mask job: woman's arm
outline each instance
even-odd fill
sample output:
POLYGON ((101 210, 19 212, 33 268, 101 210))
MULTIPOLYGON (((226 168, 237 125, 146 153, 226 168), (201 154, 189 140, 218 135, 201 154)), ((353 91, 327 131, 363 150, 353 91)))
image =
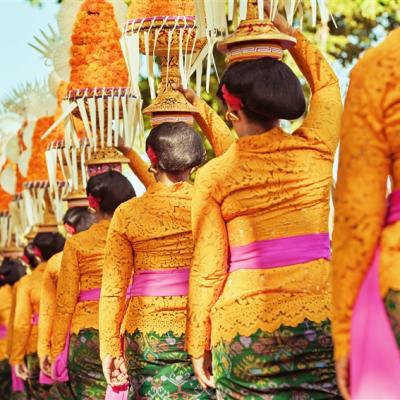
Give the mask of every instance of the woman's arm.
POLYGON ((330 151, 334 153, 338 143, 342 110, 342 104, 339 85, 337 77, 319 49, 306 39, 304 35, 297 31, 293 31, 298 43, 290 50, 290 52, 299 68, 305 77, 311 89, 311 98, 308 112, 301 127, 295 133, 310 138, 317 138, 327 145, 330 151))
POLYGON ((213 196, 215 192, 212 187, 212 180, 208 172, 208 164, 198 171, 195 183, 192 205, 192 223, 194 242, 194 253, 190 276, 188 305, 187 342, 188 352, 195 358, 202 357, 209 348, 210 334, 210 311, 216 300, 224 283, 227 273, 228 242, 225 223, 221 214, 220 205, 213 196))
POLYGON ((57 282, 57 278, 54 273, 54 264, 61 262, 62 256, 62 252, 52 257, 48 262, 45 270, 43 274, 40 302, 39 322, 38 331, 38 355, 40 359, 51 354, 51 341, 52 327, 54 322, 54 318, 56 310, 57 282))
POLYGON ((123 146, 120 146, 119 149, 129 160, 129 166, 133 172, 143 184, 147 188, 156 181, 152 173, 149 172, 149 166, 134 149, 123 146))
POLYGON ((60 271, 57 285, 55 318, 54 321, 52 342, 51 355, 53 360, 63 351, 67 335, 69 331, 79 294, 80 282, 80 273, 77 250, 73 244, 75 237, 67 241, 64 248, 60 271))
POLYGON ((99 311, 100 356, 102 360, 106 356, 117 357, 121 356, 120 331, 125 309, 125 299, 126 293, 132 274, 134 260, 134 256, 131 244, 124 231, 124 226, 126 226, 126 217, 124 214, 124 209, 118 208, 112 219, 108 232, 105 253, 106 255, 104 263, 102 284, 99 311))
POLYGON ((24 360, 25 355, 28 342, 31 331, 31 323, 33 310, 32 308, 30 296, 30 281, 31 277, 27 277, 24 281, 19 284, 16 293, 16 302, 13 331, 13 338, 11 350, 10 362, 13 366, 21 364, 24 360))
POLYGON ((203 100, 196 95, 193 100, 193 104, 197 109, 199 113, 194 115, 195 120, 209 141, 217 156, 223 154, 235 140, 235 136, 234 135, 221 117, 203 100))
POLYGON ((231 131, 224 121, 214 110, 191 89, 185 89, 182 87, 172 86, 177 90, 181 91, 189 102, 193 104, 197 109, 199 113, 194 115, 195 120, 207 138, 215 152, 216 155, 218 156, 224 153, 236 139, 235 135, 231 131))

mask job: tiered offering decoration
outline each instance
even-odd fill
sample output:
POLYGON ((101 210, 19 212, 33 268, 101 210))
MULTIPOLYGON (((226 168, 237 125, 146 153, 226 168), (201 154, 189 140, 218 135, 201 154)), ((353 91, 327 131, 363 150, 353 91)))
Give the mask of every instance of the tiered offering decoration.
POLYGON ((201 71, 204 55, 201 51, 205 48, 207 41, 206 37, 199 37, 195 17, 195 10, 193 1, 185 1, 181 0, 154 2, 150 3, 137 0, 133 0, 128 11, 128 18, 124 30, 124 48, 131 80, 137 82, 139 77, 138 73, 140 69, 139 60, 139 49, 146 57, 152 99, 155 97, 154 78, 154 57, 161 57, 161 82, 158 89, 158 94, 152 105, 145 109, 143 113, 151 115, 151 124, 155 126, 164 122, 172 122, 183 121, 193 125, 193 115, 197 111, 186 99, 182 94, 172 89, 171 83, 187 85, 193 70, 198 70, 198 82, 201 82, 201 71))
POLYGON ((263 19, 264 15, 264 10, 260 13, 258 0, 248 0, 247 7, 247 19, 241 21, 234 33, 223 40, 218 47, 220 51, 226 54, 226 63, 230 64, 235 62, 266 57, 281 59, 283 56, 284 50, 296 45, 296 39, 288 35, 282 33, 267 19, 263 19), (259 18, 261 15, 262 19, 259 18))
POLYGON ((50 144, 46 154, 48 161, 48 165, 51 165, 51 172, 49 172, 50 181, 54 182, 54 178, 57 170, 61 171, 63 179, 63 181, 67 182, 67 193, 63 198, 63 200, 67 201, 68 208, 76 206, 87 206, 86 185, 87 181, 86 166, 86 160, 91 158, 91 148, 85 139, 81 139, 76 146, 66 146, 65 141, 56 141, 50 144))
POLYGON ((118 145, 119 137, 123 137, 127 146, 133 146, 137 132, 143 129, 141 114, 142 101, 138 89, 129 84, 129 79, 120 43, 121 32, 116 19, 121 15, 121 10, 126 14, 126 6, 122 0, 87 0, 83 1, 71 0, 61 7, 59 18, 61 31, 71 36, 67 40, 71 42, 70 53, 70 65, 69 90, 63 102, 63 116, 55 124, 66 118, 64 137, 66 151, 71 153, 71 147, 79 148, 80 144, 73 120, 73 116, 77 117, 82 120, 87 142, 91 149, 91 157, 87 161, 89 175, 104 171, 104 168, 121 170, 122 166, 127 160, 115 149, 118 145), (68 14, 67 23, 61 18, 63 14, 68 14))

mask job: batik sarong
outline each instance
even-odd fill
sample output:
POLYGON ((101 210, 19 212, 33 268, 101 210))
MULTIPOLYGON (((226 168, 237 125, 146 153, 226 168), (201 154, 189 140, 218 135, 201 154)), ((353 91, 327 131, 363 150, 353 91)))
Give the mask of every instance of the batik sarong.
POLYGON ((392 328, 395 337, 400 350, 400 291, 389 290, 384 300, 386 309, 392 328))
POLYGON ((30 376, 27 380, 27 384, 29 388, 29 392, 32 399, 37 400, 58 400, 62 399, 55 385, 44 385, 39 383, 40 368, 39 361, 37 354, 27 354, 27 367, 29 371, 30 376))
POLYGON ((9 363, 7 359, 5 359, 0 361, 0 399, 9 399, 11 395, 11 369, 9 363))
POLYGON ((321 323, 315 323, 307 320, 295 327, 282 326, 272 334, 259 330, 251 336, 236 336, 231 342, 221 342, 213 348, 213 372, 217 388, 217 398, 223 400, 233 399, 248 400, 274 399, 278 400, 291 399, 317 399, 340 398, 336 382, 330 322, 327 320, 321 323))
POLYGON ((74 334, 71 335, 70 344, 68 364, 68 370, 71 388, 74 396, 79 400, 104 400, 107 385, 103 374, 99 351, 99 339, 98 330, 94 329, 82 329, 78 335, 74 334))
POLYGON ((154 400, 177 399, 211 399, 215 397, 212 391, 204 391, 199 384, 194 374, 190 357, 184 349, 184 336, 177 336, 170 332, 164 335, 160 335, 155 333, 145 334, 145 335, 137 331, 133 334, 126 334, 125 339, 125 354, 128 365, 128 371, 131 383, 129 399, 150 399, 154 400))

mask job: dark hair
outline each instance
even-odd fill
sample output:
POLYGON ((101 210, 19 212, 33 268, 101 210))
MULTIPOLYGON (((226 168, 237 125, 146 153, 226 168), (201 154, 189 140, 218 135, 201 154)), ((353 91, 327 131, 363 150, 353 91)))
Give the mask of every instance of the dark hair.
POLYGON ((2 262, 0 267, 1 285, 7 284, 11 285, 15 284, 18 280, 26 274, 26 268, 20 260, 12 258, 6 257, 2 262))
POLYGON ((23 255, 25 259, 29 265, 32 269, 36 267, 39 263, 38 259, 37 258, 34 254, 33 247, 33 243, 31 240, 24 248, 24 253, 23 255))
POLYGON ((111 215, 113 214, 115 210, 119 205, 135 196, 135 192, 131 184, 127 178, 117 171, 110 171, 91 177, 88 182, 86 190, 87 194, 99 199, 100 206, 100 210, 105 213, 111 215))
POLYGON ((93 224, 94 220, 94 214, 90 211, 88 207, 82 206, 77 207, 73 207, 67 210, 63 218, 63 222, 73 227, 77 233, 86 230, 93 224))
POLYGON ((175 123, 164 123, 159 125, 152 129, 146 140, 146 148, 151 147, 157 156, 158 160, 158 165, 161 170, 174 173, 185 171, 198 166, 204 161, 205 155, 205 151, 204 146, 200 137, 192 127, 182 121, 175 123))
POLYGON ((53 255, 63 250, 65 242, 65 238, 59 233, 45 232, 43 233, 38 233, 35 237, 33 241, 33 246, 34 246, 40 249, 42 257, 45 261, 49 260, 53 255))
POLYGON ((306 109, 306 100, 299 80, 291 69, 284 62, 266 57, 254 60, 249 60, 235 63, 229 66, 222 77, 217 94, 223 102, 222 87, 225 83, 227 90, 241 99, 244 106, 243 111, 249 119, 256 122, 263 123, 279 119, 292 120, 296 119, 302 116, 306 109))

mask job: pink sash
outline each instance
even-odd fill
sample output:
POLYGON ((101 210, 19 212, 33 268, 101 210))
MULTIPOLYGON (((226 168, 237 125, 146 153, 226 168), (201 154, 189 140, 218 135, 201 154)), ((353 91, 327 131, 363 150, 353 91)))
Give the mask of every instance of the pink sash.
POLYGON ((25 390, 25 388, 23 380, 17 376, 15 371, 15 367, 13 367, 11 368, 12 378, 12 391, 15 392, 24 392, 25 390))
POLYGON ((233 272, 242 269, 266 269, 282 267, 287 267, 292 265, 301 264, 318 259, 331 259, 329 233, 315 233, 274 239, 257 241, 243 246, 230 247, 229 268, 229 272, 233 272))
POLYGON ((3 325, 0 325, 0 339, 6 339, 7 335, 7 326, 5 324, 1 324, 3 325))
MULTIPOLYGON (((379 246, 376 250, 372 264, 362 284, 352 312, 351 335, 350 376, 350 388, 352 399, 400 399, 400 354, 379 289, 379 271, 380 251, 379 246)), ((400 191, 396 191, 390 196, 389 211, 386 224, 391 224, 400 220, 400 191)))
MULTIPOLYGON (((52 379, 59 382, 69 382, 68 367, 69 348, 70 342, 70 333, 68 329, 68 331, 64 348, 62 352, 57 356, 52 365, 52 379)), ((93 288, 95 289, 83 290, 79 292, 78 302, 93 301, 99 301, 100 295, 100 288, 93 288)))
POLYGON ((180 269, 158 270, 145 270, 135 273, 133 280, 133 284, 128 287, 126 297, 129 298, 134 297, 157 296, 163 296, 167 297, 172 296, 187 296, 188 290, 189 275, 190 271, 189 268, 178 268, 180 269))
MULTIPOLYGON (((45 385, 50 385, 54 383, 53 379, 41 371, 40 370, 39 379, 39 383, 45 385)), ((33 326, 38 325, 39 321, 39 314, 37 313, 33 313, 31 319, 31 325, 33 326)))
POLYGON ((127 400, 128 398, 129 389, 128 385, 126 385, 119 387, 113 387, 109 385, 108 384, 106 392, 105 399, 106 400, 127 400))

